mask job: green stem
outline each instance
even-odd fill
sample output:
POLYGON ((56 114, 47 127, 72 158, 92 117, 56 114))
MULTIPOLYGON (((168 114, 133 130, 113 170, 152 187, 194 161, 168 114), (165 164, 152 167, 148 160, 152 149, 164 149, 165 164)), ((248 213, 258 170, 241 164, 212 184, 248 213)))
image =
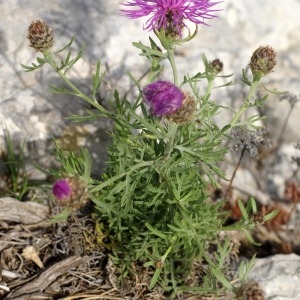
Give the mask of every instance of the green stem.
POLYGON ((245 112, 249 105, 250 101, 254 95, 256 89, 259 83, 259 81, 253 81, 251 84, 250 89, 245 99, 244 103, 239 110, 234 116, 231 122, 230 127, 233 128, 240 118, 243 113, 245 112))
MULTIPOLYGON (((174 143, 178 127, 177 123, 169 122, 168 126, 169 134, 169 138, 166 148, 165 155, 166 153, 166 159, 169 159, 174 148, 174 143)), ((175 60, 174 52, 174 48, 170 47, 168 47, 167 51, 168 55, 167 56, 171 66, 173 73, 174 83, 177 87, 178 85, 178 74, 176 65, 175 60)))
POLYGON ((50 51, 44 52, 44 54, 47 61, 60 77, 69 87, 73 91, 75 95, 81 98, 88 103, 94 107, 98 110, 104 115, 108 117, 112 117, 112 114, 108 111, 95 100, 97 99, 93 99, 84 94, 71 82, 59 68, 54 60, 50 51))
POLYGON ((213 86, 214 80, 212 79, 208 79, 208 84, 205 94, 204 93, 203 99, 205 99, 205 102, 206 100, 211 93, 213 86))
POLYGON ((167 49, 168 57, 168 59, 169 61, 173 72, 174 82, 175 85, 178 86, 178 74, 176 65, 174 57, 174 49, 167 49))
POLYGON ((168 130, 169 128, 169 139, 166 146, 165 153, 165 158, 168 159, 169 159, 174 148, 174 143, 178 127, 179 126, 175 123, 171 122, 167 125, 169 125, 168 130))

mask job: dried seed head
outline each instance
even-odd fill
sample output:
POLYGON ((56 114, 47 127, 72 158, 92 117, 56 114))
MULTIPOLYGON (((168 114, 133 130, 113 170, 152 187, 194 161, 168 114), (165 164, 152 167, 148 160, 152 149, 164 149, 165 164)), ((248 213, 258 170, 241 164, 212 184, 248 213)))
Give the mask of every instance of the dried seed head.
POLYGON ((191 120, 196 109, 196 103, 194 98, 190 93, 186 92, 184 94, 184 99, 182 104, 181 107, 171 114, 167 114, 166 117, 169 121, 171 121, 180 125, 184 124, 190 121, 191 120))
POLYGON ((291 107, 291 108, 295 108, 294 107, 300 100, 300 95, 298 95, 290 93, 286 93, 282 95, 281 95, 279 99, 279 101, 287 100, 289 103, 291 107))
POLYGON ((232 133, 236 141, 233 147, 232 148, 233 151, 241 151, 245 150, 249 153, 252 158, 256 158, 261 150, 263 148, 270 147, 271 144, 269 139, 265 137, 268 133, 268 129, 264 127, 263 127, 261 128, 260 128, 254 132, 250 132, 250 133, 241 128, 238 128, 232 131, 232 133))
POLYGON ((259 80, 261 77, 265 76, 271 72, 272 72, 276 64, 276 53, 274 49, 272 47, 268 46, 261 46, 253 53, 249 66, 254 76, 255 77, 259 80))
POLYGON ((48 50, 53 46, 54 42, 54 37, 53 30, 44 22, 40 20, 36 20, 32 22, 28 28, 28 33, 27 38, 29 39, 30 43, 30 47, 34 48, 37 52, 44 52, 48 50))
POLYGON ((245 284, 240 287, 237 295, 237 299, 240 300, 265 300, 265 297, 264 292, 258 283, 254 281, 251 281, 245 284))

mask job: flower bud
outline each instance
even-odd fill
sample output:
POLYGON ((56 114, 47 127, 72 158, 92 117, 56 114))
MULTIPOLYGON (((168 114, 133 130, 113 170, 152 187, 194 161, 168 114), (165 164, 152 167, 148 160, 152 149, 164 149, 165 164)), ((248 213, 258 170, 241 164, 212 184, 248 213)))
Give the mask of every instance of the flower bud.
POLYGON ((254 281, 251 281, 244 284, 240 287, 238 292, 237 295, 237 299, 240 300, 265 300, 265 297, 264 292, 258 283, 254 281))
POLYGON ((271 72, 274 68, 276 64, 276 53, 275 51, 272 47, 268 46, 261 47, 263 46, 261 46, 253 53, 249 66, 252 72, 254 77, 259 80, 261 77, 265 76, 271 72))
POLYGON ((148 103, 151 109, 151 113, 156 116, 160 116, 161 117, 167 114, 173 113, 180 108, 183 102, 184 96, 183 92, 179 88, 173 84, 169 82, 165 81, 156 81, 146 86, 143 91, 145 101, 148 103))
POLYGON ((44 22, 40 20, 36 20, 32 22, 28 28, 28 33, 27 38, 29 39, 30 43, 30 47, 34 48, 37 52, 44 52, 48 50, 52 47, 54 43, 54 39, 53 30, 44 22))
POLYGON ((215 59, 211 62, 210 62, 209 66, 211 70, 211 72, 212 72, 216 75, 221 72, 223 71, 223 63, 219 60, 221 59, 216 58, 218 59, 215 59))
POLYGON ((166 117, 169 120, 177 124, 181 125, 191 120, 196 109, 196 103, 194 97, 189 93, 188 92, 184 93, 185 97, 183 101, 182 106, 173 113, 171 114, 167 114, 166 117))

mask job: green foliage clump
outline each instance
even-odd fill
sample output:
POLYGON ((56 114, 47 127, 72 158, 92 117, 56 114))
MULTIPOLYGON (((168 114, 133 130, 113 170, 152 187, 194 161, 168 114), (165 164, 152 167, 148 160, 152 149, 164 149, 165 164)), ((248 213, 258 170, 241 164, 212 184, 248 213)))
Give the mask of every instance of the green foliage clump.
MULTIPOLYGON (((67 85, 60 87, 51 87, 51 92, 75 95, 87 102, 97 110, 89 111, 85 117, 75 116, 70 117, 75 121, 95 120, 100 117, 107 117, 114 121, 114 127, 111 133, 112 145, 108 149, 107 168, 101 178, 96 179, 90 176, 91 164, 89 156, 85 150, 78 155, 67 153, 58 148, 57 156, 62 165, 60 174, 82 178, 87 185, 90 198, 95 205, 95 221, 100 225, 110 243, 101 243, 108 247, 113 263, 118 267, 121 279, 133 273, 133 265, 141 265, 152 274, 150 289, 158 284, 166 291, 174 293, 189 289, 185 284, 194 262, 198 260, 207 263, 207 274, 202 286, 192 289, 200 293, 217 292, 220 287, 235 289, 226 277, 225 262, 229 256, 231 249, 229 236, 219 240, 220 232, 232 230, 247 230, 256 226, 249 216, 256 211, 253 199, 246 208, 239 204, 244 218, 235 226, 226 226, 227 213, 222 209, 226 200, 215 202, 210 199, 209 185, 218 186, 218 178, 227 178, 218 166, 228 151, 226 145, 229 131, 235 128, 242 128, 248 130, 257 128, 257 122, 262 117, 254 115, 244 120, 243 115, 249 108, 263 105, 267 98, 267 93, 261 98, 255 98, 255 91, 260 82, 261 76, 249 76, 244 70, 242 81, 250 88, 241 106, 236 110, 222 107, 210 98, 217 78, 222 68, 222 63, 218 60, 210 62, 203 56, 204 71, 184 76, 181 82, 177 72, 174 49, 179 45, 190 41, 196 35, 197 30, 183 39, 168 35, 163 30, 155 32, 159 45, 151 37, 149 46, 140 43, 133 43, 150 63, 150 69, 145 83, 141 82, 130 75, 136 87, 136 98, 132 99, 115 92, 109 108, 105 108, 97 102, 96 93, 100 87, 103 76, 99 61, 92 82, 91 97, 83 93, 66 77, 67 71, 82 57, 84 46, 73 59, 69 49, 73 40, 59 52, 66 52, 65 59, 58 64, 50 50, 43 51, 44 58, 38 58, 38 63, 31 66, 22 66, 28 71, 36 70, 48 62, 67 85), (159 118, 150 113, 143 97, 143 86, 147 83, 154 82, 162 77, 165 61, 169 62, 173 73, 173 81, 176 86, 190 94, 195 102, 195 110, 191 119, 179 125, 165 117, 159 118), (224 109, 233 111, 231 122, 220 128, 215 121, 215 115, 224 109), (209 253, 209 247, 212 243, 218 247, 216 253, 209 253), (207 87, 201 92, 199 82, 207 87)), ((243 265, 240 274, 246 274, 249 266, 243 265)), ((227 87, 233 83, 228 82, 222 87, 227 87)))

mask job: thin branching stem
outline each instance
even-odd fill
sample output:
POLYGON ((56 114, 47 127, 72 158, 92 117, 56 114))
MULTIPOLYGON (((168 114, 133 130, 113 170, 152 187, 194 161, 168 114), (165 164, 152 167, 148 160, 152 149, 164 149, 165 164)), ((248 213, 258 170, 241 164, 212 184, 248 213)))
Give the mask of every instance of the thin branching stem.
POLYGON ((257 87, 259 83, 259 81, 253 81, 251 84, 250 89, 245 99, 243 104, 239 110, 234 116, 231 122, 231 128, 235 127, 236 124, 247 109, 252 98, 253 97, 257 87))
POLYGON ((243 148, 238 162, 235 168, 231 178, 228 186, 227 187, 224 197, 224 199, 226 199, 228 195, 228 193, 229 193, 233 183, 233 181, 236 175, 237 171, 240 166, 244 153, 246 149, 245 145, 244 148, 243 148))
POLYGON ((44 54, 45 58, 47 61, 60 77, 76 95, 77 96, 81 98, 101 112, 104 116, 110 117, 113 115, 108 111, 95 100, 82 93, 65 75, 59 68, 54 60, 50 51, 45 51, 44 54))

